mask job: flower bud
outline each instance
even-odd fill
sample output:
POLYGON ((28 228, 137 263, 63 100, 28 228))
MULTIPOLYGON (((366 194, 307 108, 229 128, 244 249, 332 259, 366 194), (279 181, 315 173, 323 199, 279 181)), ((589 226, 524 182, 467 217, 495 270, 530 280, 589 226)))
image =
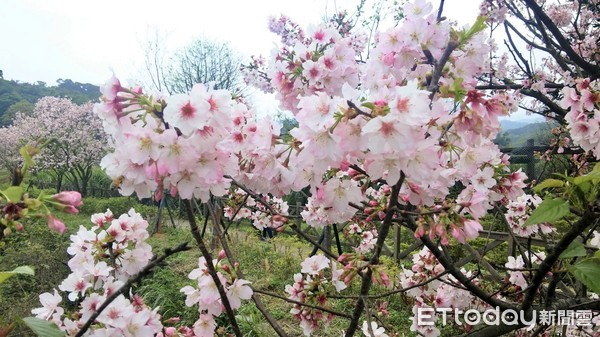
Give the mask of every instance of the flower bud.
POLYGON ((219 261, 224 259, 226 256, 226 254, 224 250, 221 250, 218 254, 218 259, 219 261))
POLYGON ((74 191, 64 191, 59 193, 52 196, 52 200, 62 205, 62 210, 67 213, 72 214, 76 214, 79 212, 77 208, 83 205, 82 200, 81 193, 74 191))
POLYGON ((66 231, 66 227, 65 224, 55 217, 53 215, 49 214, 47 219, 48 221, 48 226, 49 228, 58 232, 62 234, 66 231))

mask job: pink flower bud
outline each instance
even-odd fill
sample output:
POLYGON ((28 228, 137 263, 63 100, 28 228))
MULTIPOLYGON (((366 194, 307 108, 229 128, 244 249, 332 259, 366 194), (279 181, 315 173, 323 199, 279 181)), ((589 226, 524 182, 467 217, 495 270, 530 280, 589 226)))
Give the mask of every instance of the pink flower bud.
POLYGON ((20 223, 16 223, 15 228, 18 231, 22 231, 23 229, 23 225, 20 223))
POLYGON ((221 250, 218 254, 218 259, 219 261, 224 259, 226 256, 226 254, 224 250, 221 250))
POLYGON ((79 192, 75 191, 64 191, 59 193, 52 196, 52 199, 60 203, 67 205, 71 205, 77 207, 83 205, 82 200, 81 194, 79 192))
POLYGON ((165 336, 168 337, 174 336, 176 332, 176 328, 174 327, 166 327, 165 330, 165 336))
POLYGON ((58 232, 62 234, 66 231, 66 227, 65 224, 58 219, 52 215, 50 215, 52 214, 48 215, 48 226, 49 228, 58 232))
POLYGON ((63 211, 67 213, 73 214, 77 214, 79 212, 77 208, 83 205, 82 200, 81 193, 74 191, 64 191, 59 193, 52 196, 52 200, 56 201, 64 206, 63 211))

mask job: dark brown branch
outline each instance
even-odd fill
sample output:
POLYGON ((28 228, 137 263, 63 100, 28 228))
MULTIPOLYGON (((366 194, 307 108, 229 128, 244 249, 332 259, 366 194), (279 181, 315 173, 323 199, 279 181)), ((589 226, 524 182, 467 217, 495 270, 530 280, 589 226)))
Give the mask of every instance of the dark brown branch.
POLYGON ((516 311, 516 306, 497 299, 493 297, 475 284, 465 275, 449 260, 447 256, 440 251, 437 245, 430 240, 426 235, 420 237, 421 241, 425 244, 446 270, 448 270, 466 289, 479 298, 494 307, 498 307, 502 310, 512 309, 516 311))
POLYGON ((523 0, 527 7, 532 10, 536 17, 545 25, 556 40, 564 52, 580 67, 589 73, 593 79, 600 78, 600 67, 590 63, 585 60, 573 50, 571 44, 563 35, 559 29, 543 10, 536 2, 535 0, 523 0))
POLYGON ((75 336, 76 337, 80 337, 84 335, 93 323, 104 310, 118 297, 129 290, 132 284, 138 282, 144 277, 155 267, 164 261, 168 257, 182 251, 185 251, 191 249, 186 245, 189 243, 185 242, 174 248, 169 248, 165 249, 164 254, 156 259, 156 257, 138 273, 133 277, 128 280, 125 284, 109 296, 107 298, 94 312, 81 328, 75 336))
POLYGON ((437 21, 438 23, 442 21, 443 19, 442 12, 443 14, 444 2, 446 1, 442 0, 441 0, 438 8, 437 15, 437 21))
MULTIPOLYGON (((507 83, 505 84, 497 84, 479 85, 475 87, 475 89, 480 90, 508 90, 510 89, 515 90, 519 90, 524 88, 522 84, 511 83, 507 83)), ((550 89, 561 89, 565 86, 562 84, 550 83, 546 83, 543 87, 550 89)))
MULTIPOLYGON (((208 207, 209 211, 215 225, 215 230, 225 252, 230 264, 234 265, 236 261, 233 256, 232 252, 227 241, 222 233, 219 225, 217 220, 216 211, 213 204, 209 200, 208 207)), ((283 329, 272 316, 265 307, 261 300, 259 295, 253 294, 252 299, 258 309, 262 314, 270 325, 274 329, 278 336, 283 337, 287 337, 287 335, 283 329)), ((244 276, 240 268, 236 268, 235 270, 237 279, 244 279, 244 276)), ((247 194, 244 203, 249 195, 247 194)), ((241 205, 238 210, 241 209, 241 205)))
MULTIPOLYGON (((393 223, 393 218, 396 213, 394 210, 398 203, 398 197, 401 187, 404 182, 405 176, 402 171, 399 181, 394 185, 393 185, 389 199, 389 204, 378 235, 373 255, 369 262, 369 265, 375 265, 379 263, 379 258, 382 251, 385 240, 393 223)), ((352 337, 354 334, 358 326, 358 322, 361 316, 365 306, 364 298, 362 296, 368 295, 372 282, 372 268, 368 268, 362 277, 362 282, 360 292, 360 297, 353 312, 351 321, 345 333, 345 337, 352 337)))
POLYGON ((583 215, 569 230, 559 241, 551 252, 541 263, 531 282, 528 290, 525 295, 521 308, 527 311, 531 309, 534 300, 539 288, 554 264, 558 259, 560 255, 577 237, 577 236, 595 220, 594 214, 588 210, 583 215))
POLYGON ((442 75, 444 66, 450 57, 451 53, 458 47, 458 42, 454 41, 449 41, 444 52, 440 58, 437 62, 434 68, 433 74, 430 81, 428 85, 428 90, 433 93, 437 92, 438 88, 439 88, 438 83, 442 75))
POLYGON ((236 320, 234 312, 228 299, 223 285, 219 278, 214 265, 212 256, 206 247, 200 234, 196 222, 191 200, 183 200, 183 202, 190 225, 191 232, 202 254, 206 261, 206 265, 210 275, 214 282, 221 298, 221 300, 232 328, 237 337, 242 337, 242 335, 236 320))

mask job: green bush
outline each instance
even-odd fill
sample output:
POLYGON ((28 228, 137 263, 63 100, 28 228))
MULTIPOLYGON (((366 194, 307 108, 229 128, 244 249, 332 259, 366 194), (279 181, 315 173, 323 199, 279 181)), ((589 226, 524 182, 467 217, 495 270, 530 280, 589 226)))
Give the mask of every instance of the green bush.
POLYGON ((26 192, 28 193, 31 198, 35 198, 39 197, 42 193, 46 195, 52 195, 56 194, 56 190, 53 188, 44 189, 40 189, 34 186, 30 186, 27 190, 26 192))
POLYGON ((80 213, 88 215, 104 212, 109 208, 116 217, 127 212, 132 208, 133 208, 144 217, 147 221, 151 222, 155 218, 158 211, 158 206, 145 205, 141 203, 136 199, 131 197, 94 198, 90 197, 88 198, 84 198, 82 207, 80 207, 80 213))

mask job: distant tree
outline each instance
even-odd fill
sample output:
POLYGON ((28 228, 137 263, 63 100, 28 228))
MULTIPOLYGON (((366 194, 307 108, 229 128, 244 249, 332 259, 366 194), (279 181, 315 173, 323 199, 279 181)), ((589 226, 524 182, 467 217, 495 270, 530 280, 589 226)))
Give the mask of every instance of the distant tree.
POLYGON ((34 110, 34 105, 26 100, 22 100, 18 102, 11 105, 4 113, 5 114, 0 115, 0 126, 6 126, 10 125, 15 117, 19 112, 29 116, 34 110))
POLYGON ((167 92, 171 94, 189 92, 195 83, 213 83, 216 89, 228 89, 234 92, 240 92, 243 84, 239 70, 243 59, 237 53, 228 43, 204 38, 196 39, 187 46, 176 51, 168 57, 165 48, 165 39, 157 33, 145 44, 145 75, 154 89, 167 92))
POLYGON ((509 147, 511 142, 510 135, 506 130, 505 132, 499 133, 498 134, 496 138, 494 139, 494 143, 500 147, 500 148, 509 147))
MULTIPOLYGON (((87 195, 87 188, 92 175, 92 169, 99 161, 108 145, 106 136, 103 130, 101 121, 93 112, 93 106, 90 102, 82 105, 75 104, 69 99, 53 97, 44 97, 38 101, 32 114, 28 115, 20 113, 16 117, 10 129, 19 134, 20 144, 28 142, 47 143, 40 156, 38 169, 47 169, 55 174, 57 183, 56 187, 57 191, 61 190, 64 179, 70 181, 75 189, 83 195, 87 195)), ((18 151, 19 146, 11 151, 18 151)))
POLYGON ((17 129, 13 127, 0 127, 0 150, 0 167, 9 173, 11 180, 11 185, 18 185, 21 175, 20 168, 22 164, 19 150, 22 145, 25 145, 21 142, 23 141, 22 133, 17 129))

